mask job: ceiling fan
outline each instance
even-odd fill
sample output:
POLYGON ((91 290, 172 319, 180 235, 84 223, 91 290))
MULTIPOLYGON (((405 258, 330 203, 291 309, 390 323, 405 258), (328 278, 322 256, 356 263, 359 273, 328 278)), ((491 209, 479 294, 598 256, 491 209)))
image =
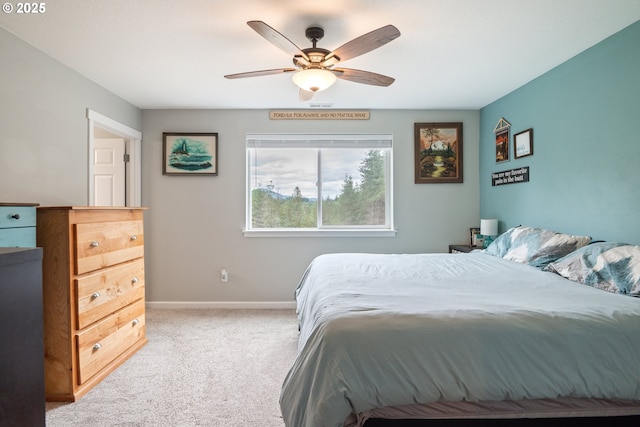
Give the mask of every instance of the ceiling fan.
POLYGON ((305 35, 312 43, 312 48, 301 49, 272 27, 261 21, 247 21, 248 25, 264 38, 293 57, 294 68, 283 68, 263 70, 225 75, 225 78, 231 79, 261 76, 284 73, 293 73, 293 81, 300 87, 299 98, 303 102, 312 99, 314 94, 329 87, 339 78, 357 83, 380 86, 389 86, 394 82, 394 78, 372 72, 346 68, 334 68, 339 62, 347 60, 371 51, 391 41, 400 36, 399 30, 393 25, 387 25, 367 33, 348 42, 333 51, 317 47, 317 42, 324 37, 324 30, 319 27, 310 27, 306 29, 305 35))

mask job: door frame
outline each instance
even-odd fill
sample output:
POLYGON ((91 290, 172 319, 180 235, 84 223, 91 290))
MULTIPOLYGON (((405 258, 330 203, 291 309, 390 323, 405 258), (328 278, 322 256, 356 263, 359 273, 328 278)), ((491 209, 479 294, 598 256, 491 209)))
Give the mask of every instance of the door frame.
POLYGON ((87 109, 88 132, 88 205, 93 206, 94 194, 94 189, 93 184, 94 178, 93 163, 91 159, 94 147, 94 130, 97 126, 125 139, 125 154, 129 155, 129 160, 125 166, 125 205, 133 207, 141 207, 141 148, 142 134, 141 132, 88 108, 87 109))

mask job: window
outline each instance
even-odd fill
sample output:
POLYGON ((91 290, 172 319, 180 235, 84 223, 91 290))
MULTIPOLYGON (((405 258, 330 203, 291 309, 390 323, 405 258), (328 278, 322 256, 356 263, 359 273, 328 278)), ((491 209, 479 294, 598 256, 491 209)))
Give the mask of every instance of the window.
POLYGON ((247 217, 245 235, 259 234, 292 235, 325 235, 382 234, 393 235, 391 184, 392 135, 259 135, 247 135, 247 217))

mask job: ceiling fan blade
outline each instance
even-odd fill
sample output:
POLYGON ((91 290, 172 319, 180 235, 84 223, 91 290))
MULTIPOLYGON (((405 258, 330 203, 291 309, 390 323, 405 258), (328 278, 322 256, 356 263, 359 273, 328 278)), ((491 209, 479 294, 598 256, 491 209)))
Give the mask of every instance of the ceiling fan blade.
POLYGON ((390 86, 395 80, 394 78, 387 76, 371 72, 354 69, 344 68, 337 68, 329 70, 335 74, 339 78, 358 83, 379 86, 390 86))
POLYGON ((299 101, 308 101, 312 99, 314 97, 315 93, 316 92, 311 91, 307 91, 303 89, 300 89, 299 92, 299 101))
POLYGON ((296 45, 278 31, 262 21, 248 21, 247 24, 264 38, 280 49, 292 56, 300 55, 307 60, 309 60, 308 56, 296 45))
POLYGON ((360 36, 346 43, 327 55, 322 65, 331 65, 324 62, 330 61, 333 57, 337 57, 339 61, 342 61, 353 58, 373 50, 391 41, 400 36, 400 32, 394 25, 387 25, 360 36))
POLYGON ((287 73, 296 71, 296 68, 280 68, 278 69, 273 69, 263 70, 248 72, 239 73, 226 75, 224 77, 228 79, 232 79, 241 78, 262 76, 269 75, 287 73))

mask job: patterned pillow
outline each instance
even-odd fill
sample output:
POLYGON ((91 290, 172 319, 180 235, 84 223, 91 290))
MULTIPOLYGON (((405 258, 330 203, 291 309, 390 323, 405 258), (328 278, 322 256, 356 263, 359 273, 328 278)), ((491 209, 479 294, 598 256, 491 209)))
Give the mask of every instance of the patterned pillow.
POLYGON ((610 292, 634 296, 640 296, 640 246, 636 246, 622 243, 602 242, 604 243, 594 243, 584 247, 548 265, 545 270, 554 272, 570 280, 610 292))
POLYGON ((551 262, 555 261, 564 256, 589 243, 592 239, 587 236, 576 236, 564 234, 548 230, 522 226, 518 226, 510 229, 492 242, 485 252, 492 255, 516 262, 527 264, 540 268, 544 267, 551 262))

